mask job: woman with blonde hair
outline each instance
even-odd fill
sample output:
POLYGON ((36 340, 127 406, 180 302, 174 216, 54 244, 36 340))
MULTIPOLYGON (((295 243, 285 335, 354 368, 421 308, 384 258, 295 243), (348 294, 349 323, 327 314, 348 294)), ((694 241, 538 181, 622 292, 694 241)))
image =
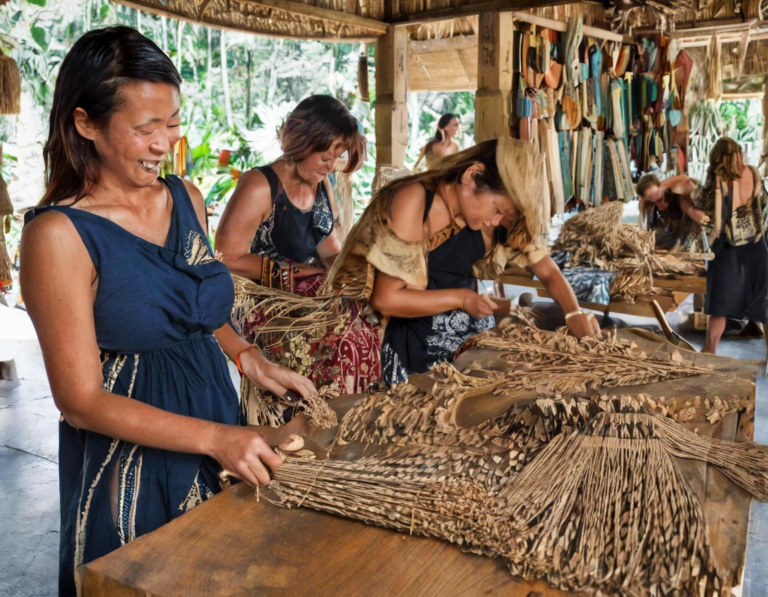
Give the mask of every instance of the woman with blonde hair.
POLYGON ((707 295, 705 311, 709 317, 704 352, 715 353, 726 324, 726 318, 745 319, 765 324, 768 320, 768 248, 764 235, 764 215, 768 196, 756 168, 745 164, 741 147, 732 139, 723 137, 716 142, 710 153, 710 161, 704 186, 694 196, 694 203, 709 216, 710 223, 704 224, 715 258, 708 264, 707 279, 707 295))
POLYGON ((423 372, 437 362, 450 360, 466 339, 493 326, 494 302, 475 290, 477 277, 494 276, 510 261, 529 267, 565 311, 567 325, 579 339, 600 333, 594 318, 581 311, 573 291, 547 253, 545 237, 549 207, 544 208, 540 186, 541 161, 531 154, 533 147, 511 139, 487 141, 443 159, 437 169, 392 181, 378 192, 350 234, 328 277, 328 288, 344 296, 370 300, 370 307, 388 319, 382 345, 382 378, 388 385, 406 380, 409 374, 423 372))

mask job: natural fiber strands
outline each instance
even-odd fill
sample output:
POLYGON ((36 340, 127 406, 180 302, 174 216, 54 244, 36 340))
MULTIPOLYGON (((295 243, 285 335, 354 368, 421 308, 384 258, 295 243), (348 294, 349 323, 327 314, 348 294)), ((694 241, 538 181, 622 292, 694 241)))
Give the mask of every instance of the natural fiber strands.
POLYGON ((610 292, 611 298, 619 298, 629 303, 634 303, 640 294, 652 295, 657 292, 653 285, 654 275, 682 274, 697 275, 703 271, 703 260, 712 256, 707 255, 678 253, 672 254, 655 252, 655 236, 653 231, 645 231, 622 223, 623 202, 612 202, 593 209, 589 209, 568 220, 563 226, 553 249, 557 251, 569 251, 566 267, 588 266, 618 273, 611 284, 610 292))
POLYGON ((498 141, 496 160, 499 172, 516 208, 524 215, 528 233, 534 245, 546 246, 546 240, 550 217, 550 202, 541 200, 545 196, 546 174, 544 155, 539 152, 537 145, 508 137, 500 137, 498 141))
POLYGON ((232 321, 240 333, 245 333, 245 324, 249 318, 264 319, 259 339, 262 346, 270 346, 282 344, 288 335, 304 334, 312 338, 320 337, 327 332, 333 330, 342 331, 348 322, 348 312, 341 308, 341 298, 335 295, 326 296, 308 297, 260 285, 239 276, 233 276, 236 294, 232 312, 232 321))
MULTIPOLYGON (((0 174, 0 292, 11 286, 13 282, 12 261, 8 253, 7 247, 5 239, 6 228, 11 223, 10 219, 14 209, 10 199, 6 182, 0 174)), ((2 146, 0 143, 0 163, 2 163, 2 146)))
POLYGON ((328 400, 339 395, 340 391, 337 385, 330 385, 322 388, 318 391, 299 401, 299 407, 305 413, 310 424, 317 428, 324 429, 329 429, 338 425, 338 419, 336 413, 332 410, 328 404, 328 400))
MULTIPOLYGON (((2 217, 13 214, 14 210, 5 180, 0 175, 0 223, 5 219, 2 217)), ((0 165, 2 162, 1 154, 2 150, 2 145, 0 145, 0 165)))
POLYGON ((690 432, 671 420, 661 417, 653 417, 654 432, 663 442, 670 454, 682 458, 699 460, 714 464, 730 479, 757 499, 764 502, 768 501, 768 448, 751 442, 736 442, 724 441, 690 432))
POLYGON ((647 415, 617 414, 599 414, 584 432, 560 436, 550 443, 501 495, 508 500, 508 516, 515 533, 508 557, 511 572, 526 578, 544 578, 556 588, 592 594, 633 596, 656 595, 717 595, 722 583, 716 572, 702 506, 662 441, 655 437, 653 425, 647 422, 647 415))
POLYGON ((293 407, 304 413, 307 417, 308 422, 313 426, 320 429, 328 429, 338 425, 338 419, 336 413, 328 406, 328 401, 341 395, 338 384, 331 384, 323 387, 315 393, 299 399, 298 403, 292 404, 280 399, 271 394, 266 394, 254 386, 247 377, 243 376, 240 387, 241 395, 241 417, 250 424, 277 427, 284 425, 286 421, 285 414, 288 409, 293 407))
POLYGON ((377 458, 365 458, 355 462, 310 460, 289 457, 277 471, 269 488, 275 495, 274 503, 288 507, 303 506, 412 534, 435 537, 461 545, 465 550, 492 555, 498 553, 494 546, 501 543, 500 536, 505 527, 501 513, 502 504, 490 497, 482 487, 470 481, 454 478, 439 482, 430 482, 406 480, 392 476, 377 458))
POLYGON ((0 50, 0 114, 18 114, 21 110, 21 81, 18 66, 13 59, 4 55, 0 50))

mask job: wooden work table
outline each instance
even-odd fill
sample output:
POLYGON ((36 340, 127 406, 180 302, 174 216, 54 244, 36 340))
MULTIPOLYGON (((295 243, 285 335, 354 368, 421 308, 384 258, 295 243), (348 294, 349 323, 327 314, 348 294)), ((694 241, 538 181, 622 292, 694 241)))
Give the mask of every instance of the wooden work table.
MULTIPOLYGON (((551 588, 544 581, 528 582, 512 577, 503 561, 464 553, 456 546, 434 539, 411 536, 303 508, 287 509, 268 504, 262 489, 259 501, 253 489, 237 484, 167 525, 84 567, 83 589, 86 596, 228 597, 241 595, 340 596, 416 595, 420 596, 487 595, 501 594, 513 597, 562 597, 567 594, 551 588)), ((712 545, 727 586, 738 586, 744 564, 751 497, 713 468, 701 462, 679 460, 681 468, 704 505, 712 545)), ((736 395, 754 400, 754 378, 758 363, 690 353, 695 363, 716 365, 713 373, 645 386, 607 390, 611 394, 651 393, 676 397, 736 395)), ((732 413, 713 426, 692 422, 688 428, 728 440, 743 441, 752 437, 752 417, 732 413)), ((481 361, 491 368, 506 366, 488 349, 475 349, 465 352, 456 363, 457 367, 481 361)), ((669 345, 652 339, 636 338, 643 350, 669 349, 669 345)))
MULTIPOLYGON (((612 300, 608 305, 580 302, 581 307, 603 312, 608 311, 612 313, 650 317, 655 316, 651 303, 654 299, 665 313, 673 312, 691 293, 702 294, 706 293, 706 278, 695 276, 678 276, 674 278, 654 278, 654 287, 658 288, 663 292, 655 295, 640 295, 634 304, 621 301, 612 300)), ((550 298, 546 292, 542 283, 534 277, 531 272, 523 268, 514 267, 508 270, 498 278, 498 283, 535 288, 539 296, 550 298)))
MULTIPOLYGON (((232 487, 178 519, 85 567, 84 590, 86 597, 97 595, 114 597, 143 596, 205 596, 228 597, 246 595, 334 596, 437 595, 483 595, 502 594, 517 597, 530 596, 531 583, 516 583, 502 561, 463 553, 458 547, 439 540, 406 535, 306 509, 284 509, 257 499, 253 489, 240 484, 232 487)), ((563 596, 562 592, 549 589, 545 583, 538 583, 539 595, 549 597, 563 596)))

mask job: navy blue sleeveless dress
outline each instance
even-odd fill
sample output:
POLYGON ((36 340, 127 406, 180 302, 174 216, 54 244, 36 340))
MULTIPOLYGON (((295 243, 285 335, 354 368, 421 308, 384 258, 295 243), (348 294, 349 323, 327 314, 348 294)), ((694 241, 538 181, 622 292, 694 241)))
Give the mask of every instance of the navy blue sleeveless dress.
MULTIPOLYGON (((69 217, 84 242, 98 274, 98 286, 93 308, 97 340, 100 348, 104 389, 151 405, 170 412, 226 424, 238 423, 238 396, 231 381, 225 358, 212 333, 228 321, 234 297, 233 283, 226 267, 215 259, 182 181, 170 175, 165 181, 173 198, 172 220, 165 247, 141 239, 106 218, 76 208, 53 206, 35 209, 27 214, 26 222, 47 211, 57 211, 69 217)), ((76 594, 75 568, 167 523, 218 492, 218 464, 208 457, 144 447, 74 428, 61 419, 59 461, 61 510, 60 595, 76 594)))
MULTIPOLYGON (((469 338, 495 326, 493 315, 479 319, 471 317, 465 310, 459 309, 436 315, 412 318, 392 317, 387 324, 381 350, 382 380, 389 385, 406 381, 409 374, 426 372, 435 363, 452 360, 457 349, 469 338)), ((428 290, 474 288, 475 280, 472 274, 472 265, 485 256, 485 243, 481 232, 464 227, 427 254, 428 290)), ((426 205, 424 221, 426 221, 434 199, 434 193, 426 188, 426 205)))

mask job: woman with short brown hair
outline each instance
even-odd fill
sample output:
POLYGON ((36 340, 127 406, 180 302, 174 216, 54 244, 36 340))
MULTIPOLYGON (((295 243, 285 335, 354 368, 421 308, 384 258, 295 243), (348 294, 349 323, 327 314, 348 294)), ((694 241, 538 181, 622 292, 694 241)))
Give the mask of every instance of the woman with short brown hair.
MULTIPOLYGON (((342 102, 328 95, 314 95, 301 101, 288 117, 279 134, 283 155, 274 163, 251 170, 243 175, 225 209, 216 237, 216 248, 233 274, 254 281, 257 285, 238 283, 239 303, 250 305, 235 315, 234 322, 245 334, 263 343, 270 358, 300 371, 320 386, 338 382, 342 393, 364 392, 379 377, 378 340, 373 321, 365 317, 359 305, 349 304, 345 314, 347 324, 343 330, 329 330, 301 343, 308 354, 299 360, 284 335, 277 343, 268 344, 269 333, 259 333, 268 328, 275 308, 262 308, 266 301, 272 305, 295 303, 296 296, 284 296, 282 292, 309 298, 316 296, 325 279, 325 272, 342 248, 335 225, 336 209, 328 176, 337 169, 337 162, 344 159, 342 172, 349 174, 361 168, 366 156, 366 142, 359 123, 342 102)), ((252 396, 252 387, 243 386, 242 396, 252 396)))
POLYGON ((279 133, 283 155, 272 164, 256 168, 243 174, 223 214, 216 236, 216 247, 232 273, 256 281, 262 285, 305 294, 314 294, 318 285, 314 279, 328 267, 340 250, 340 241, 334 229, 336 214, 332 189, 327 177, 334 171, 338 160, 346 154, 345 174, 353 172, 361 167, 366 157, 365 138, 360 132, 358 122, 341 101, 330 96, 316 95, 302 100, 287 118, 279 133), (303 280, 293 288, 290 280, 303 280))

